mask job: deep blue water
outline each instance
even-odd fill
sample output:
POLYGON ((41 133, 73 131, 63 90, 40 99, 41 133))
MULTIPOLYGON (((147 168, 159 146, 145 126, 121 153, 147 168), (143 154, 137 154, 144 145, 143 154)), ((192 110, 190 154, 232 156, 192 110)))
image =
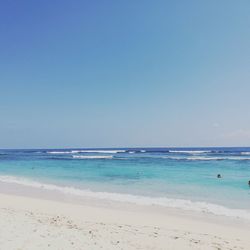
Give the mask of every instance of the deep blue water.
POLYGON ((125 197, 125 201, 145 198, 148 203, 164 204, 174 206, 175 201, 189 202, 195 206, 195 202, 204 202, 204 204, 216 204, 233 209, 242 209, 250 211, 250 188, 248 184, 250 177, 250 148, 141 148, 131 149, 68 149, 48 150, 44 149, 32 150, 0 150, 0 181, 32 186, 31 182, 55 185, 60 188, 70 187, 71 192, 82 190, 90 190, 92 195, 99 194, 111 199, 113 194, 124 194, 114 198, 117 199, 125 197), (218 179, 216 174, 220 174, 222 178, 218 179), (104 195, 97 192, 104 192, 104 195), (134 196, 125 196, 129 194, 134 196))

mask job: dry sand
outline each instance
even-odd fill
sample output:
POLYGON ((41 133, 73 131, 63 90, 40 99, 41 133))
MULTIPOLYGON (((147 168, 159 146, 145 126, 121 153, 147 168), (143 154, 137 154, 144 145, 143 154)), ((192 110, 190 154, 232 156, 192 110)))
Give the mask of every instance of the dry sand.
POLYGON ((25 250, 48 249, 65 250, 73 249, 86 250, 103 249, 107 250, 118 249, 122 249, 126 250, 135 249, 147 250, 152 249, 176 249, 180 250, 191 249, 231 249, 233 250, 240 249, 250 250, 250 224, 235 220, 228 219, 225 223, 220 218, 206 219, 210 216, 205 215, 200 217, 178 215, 178 213, 159 213, 153 210, 141 209, 130 210, 84 205, 80 205, 48 200, 32 198, 21 196, 0 194, 0 250, 25 250))

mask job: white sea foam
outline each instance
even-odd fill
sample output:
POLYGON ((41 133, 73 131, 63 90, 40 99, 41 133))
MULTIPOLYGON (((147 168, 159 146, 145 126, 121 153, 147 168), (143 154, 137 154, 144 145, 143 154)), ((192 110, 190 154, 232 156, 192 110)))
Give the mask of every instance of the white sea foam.
POLYGON ((211 151, 209 151, 203 150, 205 151, 201 150, 169 150, 169 153, 178 153, 193 154, 200 154, 207 153, 211 153, 211 151))
POLYGON ((222 160, 225 158, 217 157, 171 157, 165 156, 167 157, 161 157, 163 158, 173 160, 180 160, 195 161, 211 161, 222 160))
POLYGON ((83 197, 122 202, 126 202, 141 205, 153 205, 166 207, 173 208, 177 208, 185 210, 201 212, 233 217, 236 217, 250 220, 250 211, 241 209, 233 209, 229 208, 219 205, 211 203, 203 202, 195 202, 190 200, 178 199, 172 199, 164 197, 152 197, 140 196, 129 194, 114 193, 104 192, 94 192, 90 190, 84 190, 72 187, 64 186, 66 187, 51 184, 47 184, 34 181, 23 178, 19 178, 11 176, 0 176, 0 181, 6 183, 22 185, 34 188, 60 192, 66 194, 83 197))
POLYGON ((74 150, 71 152, 76 153, 102 153, 110 154, 123 153, 127 151, 123 150, 74 150))
POLYGON ((193 161, 199 160, 197 161, 212 161, 225 160, 230 158, 226 157, 188 157, 185 159, 193 161))
POLYGON ((241 161, 250 160, 250 157, 190 157, 189 160, 226 160, 241 161))
POLYGON ((72 154, 72 151, 48 151, 45 153, 52 154, 72 154))
POLYGON ((250 155, 250 152, 241 152, 242 155, 250 155))
POLYGON ((90 155, 92 156, 88 155, 74 155, 71 157, 78 159, 111 159, 114 157, 110 155, 90 155))
POLYGON ((72 150, 70 151, 47 151, 48 154, 69 154, 86 153, 96 153, 113 154, 127 152, 124 150, 72 150))
POLYGON ((228 160, 239 161, 243 161, 250 160, 250 157, 194 157, 196 156, 190 157, 172 157, 164 156, 166 157, 161 157, 163 158, 173 160, 179 160, 196 161, 213 161, 228 160))

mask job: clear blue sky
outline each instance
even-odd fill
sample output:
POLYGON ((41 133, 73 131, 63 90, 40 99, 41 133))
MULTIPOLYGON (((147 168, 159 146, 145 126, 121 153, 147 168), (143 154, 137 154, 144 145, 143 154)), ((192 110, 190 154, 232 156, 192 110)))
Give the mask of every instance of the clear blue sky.
POLYGON ((0 2, 0 148, 63 147, 108 147, 131 146, 250 146, 250 0, 169 1, 165 0, 159 1, 116 1, 53 0, 35 1, 6 0, 0 2))

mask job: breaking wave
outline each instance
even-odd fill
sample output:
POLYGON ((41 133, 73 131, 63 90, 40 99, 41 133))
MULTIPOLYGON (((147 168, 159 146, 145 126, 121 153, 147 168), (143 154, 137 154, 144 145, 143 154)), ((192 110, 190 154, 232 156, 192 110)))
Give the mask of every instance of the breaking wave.
POLYGON ((92 155, 94 156, 90 155, 92 156, 88 155, 73 155, 72 157, 76 159, 112 159, 113 157, 114 156, 100 155, 94 155, 96 156, 92 155))
POLYGON ((123 150, 74 150, 71 152, 76 153, 99 153, 110 154, 123 153, 127 151, 123 150))
POLYGON ((241 218, 250 220, 250 211, 245 210, 241 209, 231 209, 224 206, 219 205, 211 203, 203 202, 195 202, 190 200, 180 199, 175 199, 163 197, 157 197, 139 196, 130 194, 126 194, 106 192, 94 192, 90 190, 85 190, 77 188, 66 186, 59 186, 52 184, 47 184, 38 182, 23 178, 19 178, 11 176, 0 176, 0 181, 6 183, 22 185, 34 188, 60 192, 66 194, 83 197, 122 202, 126 202, 141 205, 146 205, 148 206, 153 205, 167 207, 171 208, 175 208, 200 212, 233 217, 241 218))
POLYGON ((171 157, 165 156, 167 157, 162 157, 162 158, 171 160, 175 160, 192 161, 220 161, 224 160, 241 161, 249 161, 250 159, 250 157, 171 157))
POLYGON ((250 152, 241 152, 242 155, 250 155, 250 152))
POLYGON ((72 154, 72 151, 48 151, 45 153, 52 154, 72 154))
POLYGON ((52 154, 70 154, 87 153, 97 153, 110 154, 123 153, 127 151, 123 150, 71 150, 69 151, 48 151, 45 153, 52 154))
POLYGON ((167 152, 172 153, 178 153, 193 154, 198 154, 211 153, 211 151, 209 151, 203 150, 205 151, 201 150, 170 150, 167 152))

